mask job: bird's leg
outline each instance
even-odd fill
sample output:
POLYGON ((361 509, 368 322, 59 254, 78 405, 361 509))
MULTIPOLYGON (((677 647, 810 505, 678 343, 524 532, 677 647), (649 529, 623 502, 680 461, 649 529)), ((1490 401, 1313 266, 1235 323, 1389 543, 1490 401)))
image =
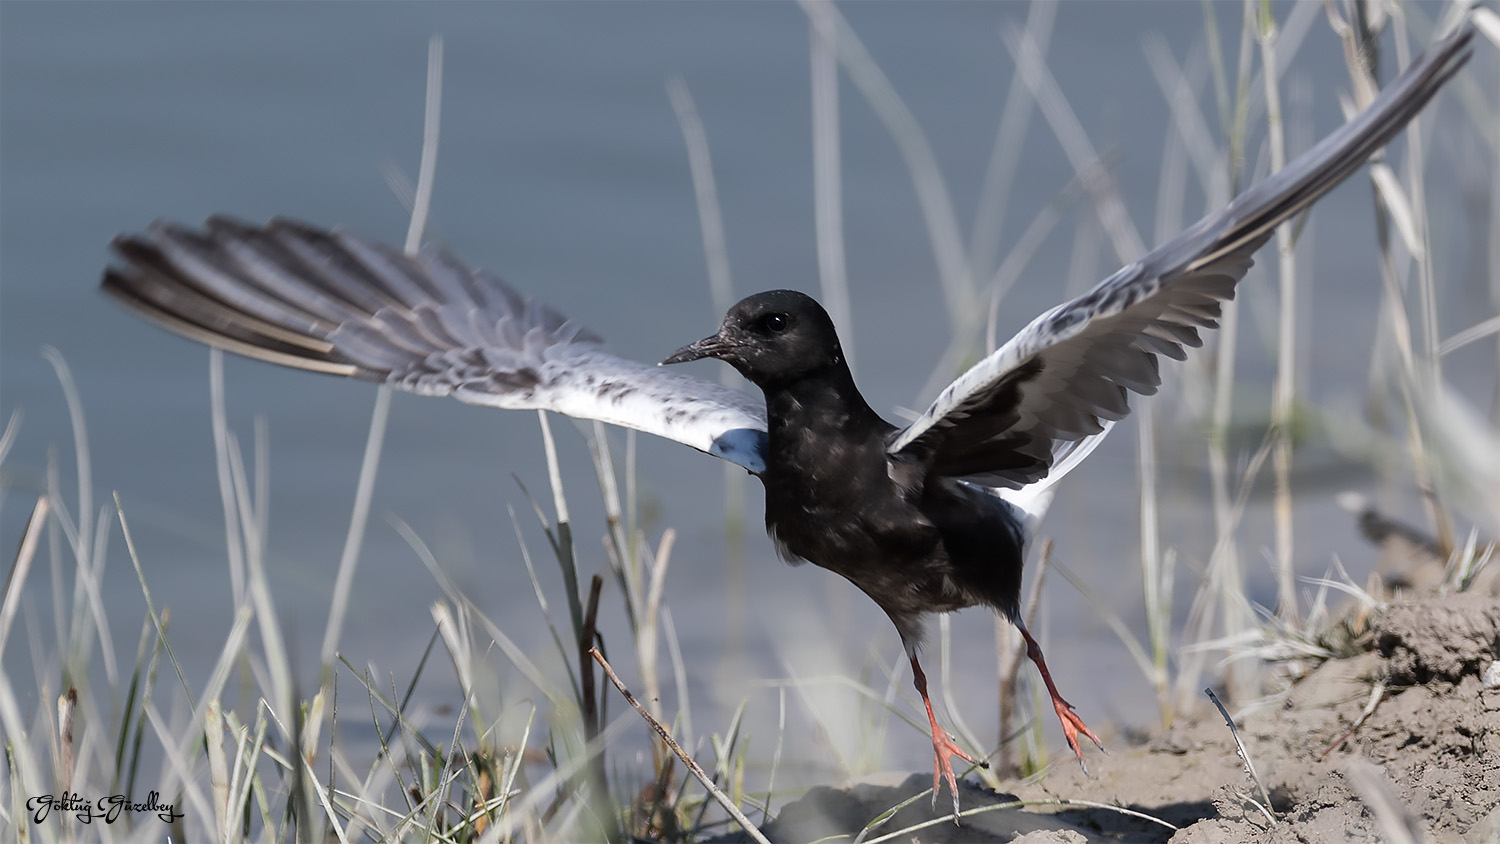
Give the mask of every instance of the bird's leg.
POLYGON ((1101 740, 1094 734, 1074 711, 1072 706, 1059 693, 1050 675, 1040 647, 1021 621, 1017 618, 1013 621, 1026 642, 1027 648, 1027 655, 1036 665, 1042 677, 1062 726, 1068 743, 1086 774, 1088 770, 1078 739, 1080 733, 1092 740, 1101 751, 1105 750, 1101 740))
POLYGON ((934 767, 932 805, 934 810, 942 779, 946 779, 952 796, 955 824, 959 810, 959 800, 955 776, 951 763, 951 757, 956 756, 973 764, 988 767, 987 763, 975 759, 959 747, 952 738, 938 723, 929 697, 925 675, 915 653, 910 653, 910 660, 914 674, 914 684, 926 708, 931 727, 934 755, 934 767))

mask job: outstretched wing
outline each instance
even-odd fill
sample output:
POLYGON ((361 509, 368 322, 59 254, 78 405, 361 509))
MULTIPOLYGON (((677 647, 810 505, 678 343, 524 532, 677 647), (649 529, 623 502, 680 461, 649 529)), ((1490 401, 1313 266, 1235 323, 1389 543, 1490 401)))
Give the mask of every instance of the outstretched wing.
POLYGON ((1102 282, 1087 294, 1047 311, 944 389, 923 416, 891 438, 890 453, 930 462, 933 472, 1015 490, 1047 476, 1056 457, 1129 413, 1128 393, 1152 395, 1160 383, 1158 355, 1184 360, 1186 347, 1201 346, 1200 329, 1216 328, 1222 305, 1252 264, 1252 254, 1268 240, 1277 225, 1303 210, 1351 174, 1407 124, 1468 58, 1467 45, 1473 30, 1467 27, 1426 51, 1363 112, 1275 174, 1252 187, 1221 209, 1102 282))
POLYGON ((117 238, 112 245, 123 262, 107 270, 101 288, 154 322, 183 336, 239 354, 284 365, 374 381, 423 395, 450 395, 466 403, 512 409, 543 409, 632 428, 672 439, 761 473, 764 469, 766 419, 763 406, 750 397, 708 381, 608 354, 597 336, 483 271, 472 269, 431 247, 413 256, 342 230, 327 231, 279 218, 262 227, 214 216, 201 232, 159 221, 142 234, 117 238))

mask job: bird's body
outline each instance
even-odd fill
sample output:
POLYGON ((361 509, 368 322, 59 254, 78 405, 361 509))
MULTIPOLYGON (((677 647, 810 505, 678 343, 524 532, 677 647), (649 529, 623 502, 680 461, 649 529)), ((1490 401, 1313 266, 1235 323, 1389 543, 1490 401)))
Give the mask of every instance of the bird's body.
POLYGON ((152 320, 190 338, 275 363, 378 381, 408 391, 503 408, 538 408, 618 424, 670 438, 745 467, 765 484, 767 530, 785 559, 809 561, 849 579, 887 612, 900 634, 933 729, 935 797, 940 775, 958 798, 949 755, 970 759, 936 723, 918 657, 925 616, 977 605, 992 607, 1018 626, 1048 690, 1070 746, 1082 761, 1079 734, 1098 741, 1057 691, 1018 610, 1025 548, 1046 510, 1055 486, 1129 411, 1129 394, 1152 395, 1161 381, 1158 356, 1182 359, 1211 327, 1272 231, 1346 178, 1402 128, 1465 62, 1468 28, 1432 46, 1359 115, 1278 172, 1079 297, 1049 310, 950 384, 915 422, 901 429, 880 418, 856 388, 832 322, 812 298, 784 289, 754 295, 732 307, 717 333, 677 351, 663 363, 722 358, 763 391, 764 404, 708 381, 610 355, 596 336, 489 275, 428 248, 412 256, 343 231, 326 231, 279 219, 259 228, 216 216, 202 232, 164 223, 114 243, 125 264, 107 271, 102 287, 152 320))
MULTIPOLYGON (((766 469, 759 476, 765 488, 767 531, 784 560, 807 561, 846 577, 886 611, 906 641, 921 643, 924 616, 984 604, 1016 619, 1025 535, 1015 508, 986 489, 931 472, 930 462, 889 452, 899 429, 879 416, 864 399, 852 377, 830 318, 815 300, 798 292, 781 290, 751 296, 732 309, 721 334, 742 338, 742 343, 784 347, 771 354, 740 356, 731 347, 707 350, 727 360, 763 390, 767 415, 766 469), (771 313, 789 322, 779 335, 758 335, 757 324, 771 313)), ((682 359, 696 355, 688 346, 682 359)))
MULTIPOLYGON (((1028 438, 994 444, 962 437, 962 427, 938 425, 914 447, 899 447, 907 433, 881 418, 868 404, 854 382, 830 316, 814 299, 793 290, 774 290, 750 296, 731 307, 718 333, 676 351, 664 365, 711 357, 722 359, 763 390, 768 434, 763 451, 767 530, 784 560, 806 560, 847 578, 885 611, 899 633, 930 721, 934 745, 934 801, 940 777, 947 777, 957 810, 957 790, 950 755, 976 762, 937 723, 918 656, 928 615, 985 604, 1000 612, 1020 630, 1049 691, 1068 740, 1081 762, 1080 733, 1103 746, 1056 690, 1040 649, 1020 619, 1018 608, 1028 528, 1045 510, 1045 499, 1029 498, 1038 507, 1030 512, 1005 499, 1002 491, 981 486, 951 472, 956 446, 959 456, 978 449, 1021 454, 1020 465, 1029 465, 1028 438)), ((1019 399, 1018 384, 1037 379, 1044 367, 1034 364, 1018 368, 1019 381, 998 390, 1005 402, 1019 399)), ((1015 458, 988 462, 985 468, 1001 472, 1016 466, 1015 458)), ((1095 425, 1081 441, 1096 444, 1109 425, 1095 425)), ((1055 478, 1034 485, 1046 489, 1072 464, 1059 464, 1055 478)), ((1074 441, 1061 451, 1076 451, 1074 441)))
POLYGON ((766 528, 785 560, 808 560, 851 581, 883 608, 905 635, 921 641, 920 616, 987 604, 1014 618, 1023 539, 1019 523, 1005 502, 986 492, 943 477, 905 489, 891 475, 885 444, 897 429, 865 407, 855 411, 835 407, 833 396, 813 394, 800 401, 784 393, 767 396, 771 432, 767 472, 761 476, 766 490, 766 528))

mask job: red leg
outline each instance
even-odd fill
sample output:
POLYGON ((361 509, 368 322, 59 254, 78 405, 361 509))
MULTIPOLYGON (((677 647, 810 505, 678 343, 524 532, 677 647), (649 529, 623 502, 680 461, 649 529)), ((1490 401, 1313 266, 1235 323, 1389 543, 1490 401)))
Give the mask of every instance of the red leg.
POLYGON ((1074 751, 1086 775, 1088 771, 1078 739, 1080 733, 1090 739, 1103 752, 1104 747, 1101 741, 1074 711, 1072 705, 1062 698, 1051 677, 1043 656, 1041 649, 1024 625, 1017 621, 1016 625, 1027 645, 1027 655, 1036 665, 1046 686, 1070 747, 1074 751))
POLYGON ((956 756, 971 763, 988 768, 987 763, 976 759, 961 749, 938 723, 928 693, 925 675, 914 652, 909 658, 914 672, 914 684, 926 708, 931 727, 934 753, 934 770, 932 804, 935 807, 942 780, 946 779, 952 798, 956 824, 959 811, 959 801, 955 776, 951 763, 951 757, 956 756))

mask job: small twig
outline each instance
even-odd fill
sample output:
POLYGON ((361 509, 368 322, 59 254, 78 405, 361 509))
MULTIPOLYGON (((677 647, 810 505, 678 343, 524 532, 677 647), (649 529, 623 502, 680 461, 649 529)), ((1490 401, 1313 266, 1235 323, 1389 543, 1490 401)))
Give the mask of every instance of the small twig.
MULTIPOLYGON (((596 626, 598 609, 603 583, 603 575, 595 574, 592 578, 579 640, 581 706, 586 741, 593 746, 599 734, 602 720, 602 701, 595 691, 595 675, 588 657, 594 650, 598 636, 596 626)), ((590 786, 597 794, 595 799, 608 808, 603 817, 616 818, 617 814, 614 810, 608 785, 604 746, 601 741, 589 761, 590 786)), ((618 840, 621 830, 615 829, 608 834, 609 840, 618 840)))
POLYGON ((592 579, 582 627, 583 634, 579 642, 581 697, 586 740, 592 741, 598 735, 600 718, 595 692, 594 675, 589 660, 589 656, 595 646, 597 611, 603 583, 602 575, 595 574, 592 579))
POLYGON ((1324 759, 1332 752, 1340 747, 1357 732, 1374 712, 1383 696, 1386 686, 1385 681, 1381 681, 1372 688, 1370 697, 1363 711, 1350 728, 1331 743, 1319 756, 1320 760, 1324 759))
POLYGON ((1210 688, 1205 688, 1205 692, 1224 718, 1238 749, 1238 753, 1244 764, 1246 772, 1259 789, 1264 801, 1264 805, 1251 801, 1263 812, 1273 825, 1277 824, 1277 819, 1271 805, 1271 799, 1267 789, 1255 770, 1253 763, 1241 739, 1234 721, 1224 706, 1210 688))
POLYGON ((63 792, 72 789, 72 783, 75 757, 74 730, 77 705, 77 689, 70 686, 66 694, 61 696, 58 702, 58 728, 61 755, 60 780, 63 792))
POLYGON ((4 653, 4 648, 12 623, 20 604, 24 586, 51 509, 51 499, 45 495, 39 495, 26 526, 20 544, 7 575, 4 586, 3 599, 0 603, 0 653, 4 653))
POLYGON ((729 797, 713 783, 712 779, 685 751, 672 737, 660 721, 652 717, 625 686, 596 647, 590 649, 589 653, 600 666, 608 678, 625 699, 647 722, 675 755, 681 760, 711 795, 758 844, 771 844, 759 830, 740 810, 729 797))

